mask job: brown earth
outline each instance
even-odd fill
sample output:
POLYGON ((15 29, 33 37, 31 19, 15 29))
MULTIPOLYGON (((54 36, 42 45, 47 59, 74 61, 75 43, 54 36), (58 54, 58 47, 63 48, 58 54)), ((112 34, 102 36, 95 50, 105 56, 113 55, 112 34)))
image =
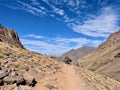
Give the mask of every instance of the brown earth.
MULTIPOLYGON (((47 75, 47 80, 52 80, 50 79, 55 80, 58 82, 53 84, 51 83, 45 85, 39 84, 36 85, 35 90, 48 90, 52 88, 52 90, 94 90, 93 87, 89 86, 88 87, 80 74, 79 74, 76 68, 77 67, 66 65, 64 63, 64 65, 61 70, 57 73, 51 76, 52 75, 48 76, 47 75), (46 87, 47 85, 47 89, 46 87)), ((46 83, 50 82, 51 81, 47 81, 46 83)))
POLYGON ((107 76, 114 79, 118 81, 120 81, 120 30, 110 35, 107 40, 103 43, 93 52, 80 59, 79 60, 79 65, 97 73, 107 76))
POLYGON ((43 90, 120 90, 120 82, 118 82, 110 78, 103 76, 100 75, 96 73, 94 73, 86 69, 74 66, 67 65, 61 62, 58 62, 56 59, 50 58, 44 55, 26 50, 18 48, 17 48, 6 43, 0 42, 0 75, 4 76, 1 78, 0 79, 2 82, 0 82, 0 90, 43 90), (25 80, 26 84, 25 83, 21 83, 25 80), (35 84, 35 86, 31 86, 32 84, 35 84), (34 83, 34 79, 37 82, 35 83, 34 83), (10 79, 5 79, 5 78, 9 78, 10 79), (3 81, 4 84, 2 84, 3 81))

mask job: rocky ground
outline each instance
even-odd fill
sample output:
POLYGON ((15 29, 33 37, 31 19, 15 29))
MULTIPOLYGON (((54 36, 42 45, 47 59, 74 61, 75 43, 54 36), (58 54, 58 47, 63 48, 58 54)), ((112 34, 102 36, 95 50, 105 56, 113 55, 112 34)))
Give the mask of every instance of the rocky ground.
POLYGON ((56 73, 58 69, 62 68, 61 67, 61 64, 55 60, 44 55, 43 55, 26 50, 18 48, 17 48, 6 43, 0 42, 0 88, 1 88, 0 90, 26 90, 23 88, 28 88, 31 90, 38 82, 41 79, 45 77, 45 75, 50 74, 56 73), (19 89, 20 88, 22 89, 19 89))
POLYGON ((102 76, 98 74, 92 72, 86 69, 71 65, 67 65, 61 62, 59 62, 55 59, 54 58, 50 58, 47 56, 43 55, 23 49, 17 48, 14 46, 10 45, 6 43, 0 42, 0 90, 120 90, 120 82, 114 80, 110 78, 102 76))

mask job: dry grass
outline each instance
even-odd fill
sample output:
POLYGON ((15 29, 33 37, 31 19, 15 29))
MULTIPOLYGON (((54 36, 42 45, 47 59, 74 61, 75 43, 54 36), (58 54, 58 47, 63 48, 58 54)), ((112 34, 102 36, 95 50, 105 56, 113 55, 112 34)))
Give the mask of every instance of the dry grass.
MULTIPOLYGON (((10 46, 6 43, 1 43, 0 41, 0 53, 3 57, 3 58, 7 56, 11 61, 12 59, 11 66, 12 66, 17 68, 19 72, 20 71, 27 71, 29 68, 29 66, 33 67, 34 69, 35 70, 41 74, 42 74, 42 79, 46 78, 44 77, 48 75, 49 75, 51 79, 51 73, 53 76, 55 72, 56 73, 60 68, 61 70, 62 64, 61 62, 56 62, 58 61, 52 58, 47 57, 47 56, 36 53, 26 50, 17 48, 13 46, 10 46)), ((110 78, 103 76, 100 75, 92 72, 86 69, 80 68, 80 70, 79 70, 81 74, 86 82, 92 85, 98 90, 120 90, 120 82, 118 82, 110 78)), ((49 88, 51 90, 57 90, 56 81, 54 84, 52 83, 49 84, 48 81, 46 81, 44 82, 46 82, 45 87, 49 88)), ((103 65, 109 63, 111 62, 105 61, 101 61, 103 65)), ((98 69, 99 64, 99 62, 97 67, 98 69)), ((44 81, 40 81, 43 83, 44 81)))
POLYGON ((83 77, 85 81, 89 84, 90 84, 96 88, 96 90, 120 90, 120 82, 117 81, 108 77, 103 76, 95 73, 83 68, 80 68, 80 73, 83 77))
POLYGON ((11 65, 11 66, 16 67, 17 70, 23 71, 27 71, 29 69, 29 65, 30 66, 37 69, 37 71, 42 73, 44 74, 48 74, 48 72, 52 72, 51 73, 58 71, 56 70, 61 67, 61 63, 56 60, 55 58, 51 58, 47 56, 37 53, 27 50, 14 47, 15 46, 10 46, 10 45, 6 43, 0 42, 0 50, 1 58, 5 56, 6 57, 11 59, 12 60, 11 65))
POLYGON ((92 53, 86 56, 79 60, 79 65, 85 67, 90 70, 98 73, 109 77, 114 79, 118 81, 120 81, 120 76, 119 78, 120 74, 120 57, 114 57, 119 54, 117 53, 120 53, 120 44, 116 45, 115 45, 106 49, 102 51, 101 49, 101 51, 98 49, 92 53))
POLYGON ((44 86, 50 90, 58 90, 58 88, 54 85, 47 83, 49 84, 47 84, 44 86))

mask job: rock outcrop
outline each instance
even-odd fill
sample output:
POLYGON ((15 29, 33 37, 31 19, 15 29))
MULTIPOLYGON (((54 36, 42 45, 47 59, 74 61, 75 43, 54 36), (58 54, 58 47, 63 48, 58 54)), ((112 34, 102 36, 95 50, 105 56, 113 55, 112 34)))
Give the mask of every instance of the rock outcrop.
POLYGON ((20 48, 24 49, 24 48, 19 39, 17 32, 12 29, 5 28, 4 26, 0 25, 0 42, 5 42, 15 46, 18 48, 20 48))

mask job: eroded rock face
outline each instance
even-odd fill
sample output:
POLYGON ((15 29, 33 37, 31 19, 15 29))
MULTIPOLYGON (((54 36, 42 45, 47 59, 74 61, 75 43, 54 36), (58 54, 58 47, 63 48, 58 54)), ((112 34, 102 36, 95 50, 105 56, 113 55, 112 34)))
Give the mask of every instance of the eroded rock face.
POLYGON ((24 48, 19 39, 18 35, 13 29, 9 29, 4 27, 1 25, 0 26, 0 42, 5 42, 15 46, 19 48, 25 49, 24 48))

